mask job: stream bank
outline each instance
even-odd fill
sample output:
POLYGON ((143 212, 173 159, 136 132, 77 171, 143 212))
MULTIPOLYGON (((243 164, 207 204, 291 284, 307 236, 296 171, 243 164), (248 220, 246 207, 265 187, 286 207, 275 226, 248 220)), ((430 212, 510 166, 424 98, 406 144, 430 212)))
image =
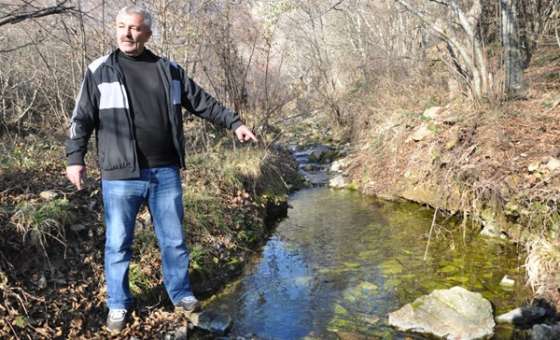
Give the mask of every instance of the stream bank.
POLYGON ((560 154, 557 148, 560 143, 560 124, 558 109, 543 110, 550 98, 542 97, 520 102, 511 102, 496 110, 489 106, 476 108, 459 103, 428 107, 388 110, 372 119, 369 126, 354 137, 351 154, 344 159, 343 173, 350 186, 366 194, 386 199, 411 201, 431 206, 443 216, 454 215, 466 217, 467 225, 487 236, 508 239, 527 249, 527 281, 537 296, 544 297, 558 307, 560 282, 551 274, 560 270, 560 245, 557 240, 560 227, 560 214, 558 209, 560 181, 560 154))
MULTIPOLYGON (((77 191, 63 176, 65 166, 61 142, 49 136, 30 135, 14 141, 4 140, 0 145, 0 178, 3 186, 0 197, 0 338, 110 338, 104 327, 106 314, 103 266, 104 232, 97 166, 95 158, 88 158, 88 176, 81 191, 77 191)), ((245 263, 271 234, 271 220, 287 210, 287 195, 291 187, 298 186, 297 169, 289 153, 279 149, 271 150, 249 147, 233 149, 226 146, 215 147, 189 155, 187 170, 182 172, 186 236, 189 248, 194 290, 201 297, 208 296, 238 275, 245 263)), ((129 324, 120 337, 147 339, 160 338, 186 325, 188 319, 175 313, 163 287, 159 251, 147 209, 142 209, 137 218, 132 262, 129 271, 130 287, 136 299, 129 324)))

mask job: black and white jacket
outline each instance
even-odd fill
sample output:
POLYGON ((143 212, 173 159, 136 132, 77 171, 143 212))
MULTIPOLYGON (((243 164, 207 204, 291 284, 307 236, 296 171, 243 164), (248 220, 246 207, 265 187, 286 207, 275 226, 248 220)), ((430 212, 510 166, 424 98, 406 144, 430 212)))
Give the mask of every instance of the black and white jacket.
MULTIPOLYGON (((83 165, 89 139, 93 131, 96 130, 96 137, 99 163, 103 179, 123 179, 136 178, 140 176, 133 122, 129 108, 130 106, 123 75, 117 61, 118 49, 110 54, 97 59, 88 66, 76 103, 72 116, 69 137, 66 142, 66 154, 69 165, 83 165)), ((238 114, 224 107, 186 75, 183 69, 174 62, 161 58, 158 62, 164 85, 173 142, 179 156, 181 167, 185 167, 184 137, 182 111, 183 106, 191 113, 224 127, 234 130, 242 124, 238 114)))

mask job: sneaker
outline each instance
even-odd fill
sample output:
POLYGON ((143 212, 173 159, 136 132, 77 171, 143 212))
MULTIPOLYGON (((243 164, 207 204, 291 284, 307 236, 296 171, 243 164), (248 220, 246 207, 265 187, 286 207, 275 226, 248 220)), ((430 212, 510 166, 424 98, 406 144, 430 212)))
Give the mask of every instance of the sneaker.
POLYGON ((106 326, 110 332, 119 332, 123 330, 126 324, 127 309, 111 309, 108 314, 106 326))
POLYGON ((189 296, 182 298, 175 306, 175 310, 177 311, 194 312, 198 311, 200 308, 200 302, 193 296, 189 296))

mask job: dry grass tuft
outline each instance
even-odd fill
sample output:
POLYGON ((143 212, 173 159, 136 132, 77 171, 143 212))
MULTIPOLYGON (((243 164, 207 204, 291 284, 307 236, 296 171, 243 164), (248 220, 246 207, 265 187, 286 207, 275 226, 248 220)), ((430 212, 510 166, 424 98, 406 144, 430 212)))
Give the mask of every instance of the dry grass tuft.
POLYGON ((526 244, 527 253, 527 257, 525 266, 529 284, 535 294, 551 299, 557 303, 560 301, 560 295, 558 290, 560 281, 560 248, 558 244, 555 244, 541 237, 537 237, 526 244))

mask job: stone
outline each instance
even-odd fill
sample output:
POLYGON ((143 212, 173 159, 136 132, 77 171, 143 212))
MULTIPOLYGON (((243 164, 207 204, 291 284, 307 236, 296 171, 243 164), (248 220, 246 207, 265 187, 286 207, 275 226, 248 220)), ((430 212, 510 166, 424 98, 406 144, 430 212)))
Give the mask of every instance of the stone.
POLYGON ((444 107, 436 106, 426 109, 423 113, 423 117, 428 118, 434 120, 438 119, 440 115, 444 110, 444 107))
POLYGON ((432 136, 434 134, 433 131, 431 131, 427 125, 423 124, 413 133, 411 137, 414 141, 418 142, 423 140, 428 137, 432 136))
POLYGON ((500 315, 496 317, 496 322, 498 323, 502 323, 513 324, 514 320, 515 320, 522 317, 522 309, 520 308, 516 308, 506 313, 500 315))
POLYGON ((335 160, 331 165, 329 171, 334 172, 342 172, 343 169, 347 167, 347 162, 343 159, 337 159, 339 160, 335 160))
POLYGON ((448 150, 450 150, 457 146, 460 141, 460 131, 457 129, 453 129, 453 130, 449 132, 448 139, 445 145, 445 149, 448 150))
POLYGON ((539 324, 533 326, 530 332, 530 340, 555 340, 560 339, 560 324, 558 323, 553 325, 539 324))
POLYGON ((47 281, 45 276, 44 273, 43 273, 37 282, 37 287, 40 289, 45 289, 47 286, 47 281))
POLYGON ((553 172, 559 169, 560 169, 560 160, 556 158, 552 158, 547 162, 546 167, 552 172, 553 172))
POLYGON ((44 191, 40 193, 40 197, 47 201, 50 201, 58 197, 58 194, 56 192, 52 191, 48 190, 50 191, 44 191))
POLYGON ((216 313, 208 311, 205 311, 201 313, 193 313, 188 316, 190 322, 196 327, 211 333, 222 335, 226 334, 232 324, 232 320, 230 316, 216 313))
POLYGON ((174 333, 174 340, 187 340, 188 338, 188 327, 184 326, 177 328, 174 333))
POLYGON ((540 166, 540 161, 533 161, 535 162, 531 162, 528 166, 528 171, 530 172, 534 172, 538 170, 540 166))
POLYGON ((298 168, 308 172, 313 171, 314 171, 317 165, 318 164, 310 163, 306 163, 304 164, 300 164, 298 168))
POLYGON ((403 331, 411 331, 430 334, 448 339, 477 339, 491 336, 495 325, 490 302, 483 298, 481 294, 471 292, 458 286, 445 290, 435 290, 430 294, 419 298, 413 302, 396 311, 389 314, 389 324, 403 331))
POLYGON ((332 153, 332 149, 329 147, 325 145, 318 145, 313 147, 308 151, 309 153, 309 160, 312 162, 322 162, 328 158, 329 158, 332 153))
POLYGON ((75 224, 69 227, 73 231, 78 233, 83 231, 87 229, 87 227, 85 225, 81 224, 75 224))
POLYGON ((334 188, 340 189, 342 188, 346 188, 348 185, 349 184, 347 179, 344 175, 340 174, 337 175, 329 180, 329 187, 334 188))
POLYGON ((300 173, 304 178, 307 183, 312 186, 321 186, 327 184, 329 180, 329 178, 326 172, 321 171, 315 172, 307 172, 303 170, 300 169, 300 173))
POLYGON ((515 281, 509 277, 510 276, 505 275, 500 282, 500 286, 507 287, 513 287, 515 283, 515 281))
POLYGON ((460 119, 460 115, 458 114, 452 114, 445 116, 443 119, 443 123, 450 125, 453 125, 457 123, 460 119))
POLYGON ((502 231, 501 224, 499 220, 494 211, 490 209, 483 209, 479 216, 481 224, 483 227, 479 235, 492 238, 499 238, 506 239, 507 237, 502 231))
POLYGON ((528 329, 537 324, 553 320, 555 319, 556 311, 546 300, 536 299, 531 304, 520 307, 496 317, 496 321, 499 323, 506 323, 513 324, 519 328, 528 329))

